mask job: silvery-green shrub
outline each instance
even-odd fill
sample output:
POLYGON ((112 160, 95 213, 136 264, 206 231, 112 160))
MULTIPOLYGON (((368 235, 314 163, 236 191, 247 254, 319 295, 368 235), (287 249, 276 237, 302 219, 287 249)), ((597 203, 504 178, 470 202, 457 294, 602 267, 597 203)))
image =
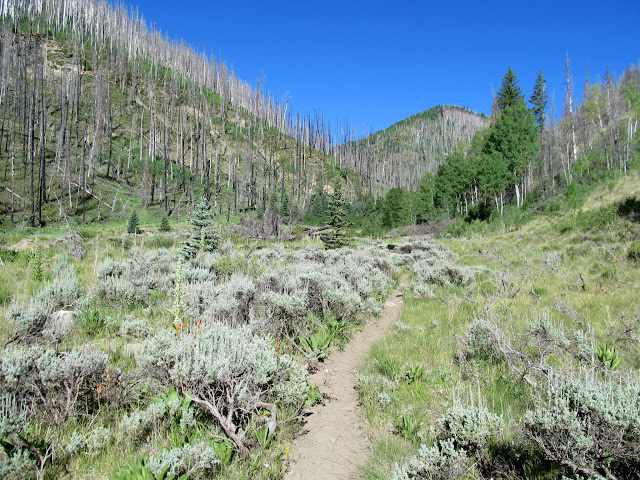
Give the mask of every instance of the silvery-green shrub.
POLYGON ((436 421, 435 429, 437 441, 452 441, 456 449, 463 449, 468 452, 473 453, 484 450, 489 440, 502 434, 504 426, 502 419, 482 406, 466 405, 456 402, 445 414, 436 421))
POLYGON ((390 480, 411 480, 415 479, 428 480, 455 480, 470 474, 470 470, 472 466, 472 459, 468 456, 466 451, 456 448, 453 439, 448 439, 441 441, 433 446, 421 445, 419 452, 405 466, 397 466, 390 480))
POLYGON ((97 277, 102 280, 106 279, 108 277, 121 277, 127 269, 126 263, 117 261, 107 256, 96 267, 95 272, 97 277))
POLYGON ((547 460, 558 463, 582 474, 597 478, 606 478, 610 471, 638 472, 640 457, 640 383, 636 375, 622 380, 602 379, 592 373, 584 373, 574 377, 551 377, 545 398, 540 400, 537 408, 526 413, 523 422, 524 434, 547 460))
POLYGON ((147 337, 151 332, 151 327, 146 320, 134 318, 130 316, 126 316, 121 322, 119 331, 121 336, 128 339, 142 339, 147 337))
POLYGON ((247 326, 235 327, 212 321, 178 336, 166 329, 145 342, 140 362, 143 369, 158 380, 167 382, 187 395, 217 421, 237 447, 246 451, 244 436, 246 426, 254 413, 265 404, 300 406, 305 399, 308 388, 304 369, 287 355, 278 355, 270 341, 253 333, 247 326), (220 412, 225 412, 224 418, 220 412))
POLYGON ((154 475, 158 476, 165 471, 168 477, 176 477, 180 475, 185 475, 191 478, 203 478, 206 474, 211 472, 220 462, 213 447, 205 441, 201 441, 193 444, 188 444, 168 450, 164 450, 158 455, 150 457, 148 461, 149 468, 154 475))
POLYGON ((165 423, 165 416, 167 413, 167 405, 163 403, 151 403, 144 409, 137 409, 123 416, 119 423, 118 431, 122 438, 129 438, 135 441, 140 441, 155 430, 160 430, 161 426, 165 423))

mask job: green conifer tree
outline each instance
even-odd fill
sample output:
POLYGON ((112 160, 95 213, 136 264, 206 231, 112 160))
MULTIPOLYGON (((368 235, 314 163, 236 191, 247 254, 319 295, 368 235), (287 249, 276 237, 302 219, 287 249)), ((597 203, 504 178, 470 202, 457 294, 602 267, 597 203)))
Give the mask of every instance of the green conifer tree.
POLYGON ((328 232, 322 239, 327 249, 339 248, 349 244, 349 240, 345 230, 348 226, 347 217, 346 200, 345 200, 341 182, 339 177, 336 177, 333 187, 333 191, 329 199, 329 211, 330 217, 329 222, 330 228, 328 232))
POLYGON ((139 232, 139 219, 135 210, 133 210, 128 220, 127 227, 127 233, 132 234, 140 233, 139 232))
POLYGON ((165 216, 163 216, 163 217, 160 224, 159 229, 160 232, 167 232, 171 231, 171 227, 168 218, 165 216))
POLYGON ((542 134, 544 130, 546 118, 546 107, 548 103, 548 94, 546 84, 546 79, 542 78, 544 77, 541 69, 537 78, 533 92, 529 100, 530 103, 534 106, 532 110, 537 126, 538 124, 539 133, 542 134))
POLYGON ((211 214, 211 208, 206 198, 202 196, 197 204, 192 219, 188 220, 192 227, 192 232, 191 237, 184 245, 182 251, 183 258, 187 259, 194 258, 199 251, 211 252, 216 250, 221 240, 221 238, 211 214))
POLYGON ((501 87, 496 96, 496 102, 500 109, 503 110, 508 107, 511 107, 521 102, 524 103, 524 96, 518 84, 518 79, 510 66, 509 66, 508 70, 503 79, 501 87))
POLYGON ((484 178, 486 182, 491 176, 498 177, 489 181, 494 185, 491 189, 495 195, 504 185, 505 179, 504 170, 509 172, 510 179, 509 183, 513 185, 516 201, 518 206, 522 205, 526 193, 525 189, 524 174, 535 159, 538 148, 538 131, 532 113, 523 102, 518 101, 515 105, 505 108, 491 126, 488 135, 485 150, 484 162, 490 162, 490 166, 485 165, 480 168, 485 172, 484 178), (490 176, 488 172, 492 172, 490 176))

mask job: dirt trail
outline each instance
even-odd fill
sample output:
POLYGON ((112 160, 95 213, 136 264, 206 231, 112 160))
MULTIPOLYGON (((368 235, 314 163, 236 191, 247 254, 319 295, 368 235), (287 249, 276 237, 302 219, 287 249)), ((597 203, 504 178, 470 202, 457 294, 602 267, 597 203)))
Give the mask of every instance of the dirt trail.
MULTIPOLYGON (((330 397, 323 406, 314 407, 303 429, 303 434, 294 441, 289 457, 291 464, 285 477, 288 480, 349 480, 363 478, 362 471, 371 447, 361 420, 356 389, 356 375, 372 343, 384 337, 388 330, 398 319, 404 303, 401 291, 395 290, 390 295, 379 319, 372 320, 359 332, 352 336, 344 351, 334 353, 321 365, 321 369, 311 376, 311 381, 318 386, 321 392, 330 397)), ((408 275, 402 275, 401 284, 407 284, 408 275)))

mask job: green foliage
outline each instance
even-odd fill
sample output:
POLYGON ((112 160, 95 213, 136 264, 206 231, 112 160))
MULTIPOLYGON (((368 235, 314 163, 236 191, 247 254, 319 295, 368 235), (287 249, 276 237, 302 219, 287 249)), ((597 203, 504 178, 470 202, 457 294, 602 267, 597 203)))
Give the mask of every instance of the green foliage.
POLYGON ((161 232, 167 232, 171 231, 171 226, 169 222, 168 218, 165 214, 162 219, 158 230, 161 232))
POLYGON ((390 229, 409 224, 411 221, 409 199, 409 193, 399 188, 391 188, 387 194, 384 203, 384 211, 382 219, 382 224, 385 228, 390 229))
POLYGON ((192 226, 191 239, 184 244, 182 251, 183 258, 187 260, 195 257, 199 251, 212 252, 216 250, 220 244, 221 238, 211 214, 211 208, 206 198, 203 195, 197 205, 192 217, 189 222, 192 226))
POLYGON ((431 173, 427 173, 422 180, 418 192, 418 198, 417 202, 416 215, 418 223, 423 223, 432 219, 436 216, 435 195, 435 185, 436 177, 431 173))
POLYGON ((135 234, 139 233, 139 219, 136 211, 134 210, 133 210, 129 217, 127 224, 127 233, 131 234, 135 234))
POLYGON ((404 377, 410 384, 424 380, 426 373, 425 367, 417 363, 412 363, 407 366, 404 377))
POLYGON ((518 84, 518 79, 510 65, 503 79, 502 84, 496 95, 496 101, 501 110, 511 107, 513 107, 518 104, 524 104, 524 96, 518 84))
POLYGON ((335 249, 347 246, 350 242, 345 230, 347 227, 347 218, 346 201, 344 196, 340 177, 336 177, 333 186, 333 191, 329 199, 329 222, 330 228, 326 234, 322 237, 322 239, 327 249, 335 249))
POLYGON ((539 129, 539 133, 542 134, 544 130, 546 118, 546 107, 548 103, 548 93, 546 83, 547 83, 543 76, 542 70, 540 70, 534 88, 533 92, 529 100, 533 107, 532 111, 539 129))
POLYGON ((44 260, 43 258, 43 254, 39 245, 37 245, 33 253, 33 256, 31 262, 33 266, 32 274, 35 281, 39 282, 43 280, 43 264, 44 260))
POLYGON ((312 362, 323 359, 326 355, 326 351, 329 347, 335 335, 331 330, 328 325, 322 323, 312 334, 307 337, 300 336, 299 341, 302 347, 306 352, 307 359, 312 362))
POLYGON ((128 463, 120 467, 119 473, 110 477, 110 480, 189 480, 189 475, 182 475, 177 478, 167 475, 169 468, 168 466, 161 472, 157 476, 152 472, 147 463, 148 456, 144 456, 137 459, 133 462, 128 463))
POLYGON ((416 438, 421 429, 423 420, 420 416, 413 412, 402 414, 399 421, 396 426, 397 432, 404 437, 411 440, 416 438))
POLYGON ((598 346, 596 350, 597 357, 600 364, 605 368, 609 370, 613 370, 617 367, 621 360, 615 349, 615 348, 606 345, 602 346, 598 346))

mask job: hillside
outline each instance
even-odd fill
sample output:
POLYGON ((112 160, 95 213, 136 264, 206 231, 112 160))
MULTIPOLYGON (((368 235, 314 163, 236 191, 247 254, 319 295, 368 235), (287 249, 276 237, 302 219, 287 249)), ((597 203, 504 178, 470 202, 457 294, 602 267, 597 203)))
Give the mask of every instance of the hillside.
POLYGON ((404 480, 416 478, 531 479, 562 478, 633 479, 640 473, 639 435, 632 423, 638 421, 640 346, 640 312, 636 296, 640 283, 640 235, 638 191, 640 176, 636 169, 615 180, 601 183, 581 199, 582 205, 547 214, 539 214, 520 226, 476 233, 444 241, 465 267, 467 274, 446 275, 441 262, 412 265, 416 274, 406 296, 406 304, 395 331, 373 345, 361 371, 360 398, 375 446, 366 469, 366 478, 404 480), (427 279, 432 283, 423 291, 420 282, 427 279))
POLYGON ((238 79, 224 63, 195 53, 181 44, 169 42, 126 9, 95 0, 34 3, 26 0, 2 3, 0 65, 1 77, 0 102, 0 213, 14 223, 26 222, 34 226, 77 214, 84 221, 97 220, 138 207, 148 207, 174 216, 191 209, 200 194, 207 196, 218 212, 241 214, 249 210, 265 210, 270 197, 303 210, 312 192, 324 185, 327 174, 334 175, 323 126, 313 119, 299 115, 293 120, 288 105, 238 79))
POLYGON ((369 178, 371 191, 395 187, 411 190, 416 190, 421 180, 426 172, 435 173, 440 162, 461 142, 470 142, 476 132, 488 125, 488 119, 461 107, 441 105, 422 112, 396 123, 388 128, 356 141, 349 142, 336 148, 336 155, 341 163, 350 167, 369 178))

